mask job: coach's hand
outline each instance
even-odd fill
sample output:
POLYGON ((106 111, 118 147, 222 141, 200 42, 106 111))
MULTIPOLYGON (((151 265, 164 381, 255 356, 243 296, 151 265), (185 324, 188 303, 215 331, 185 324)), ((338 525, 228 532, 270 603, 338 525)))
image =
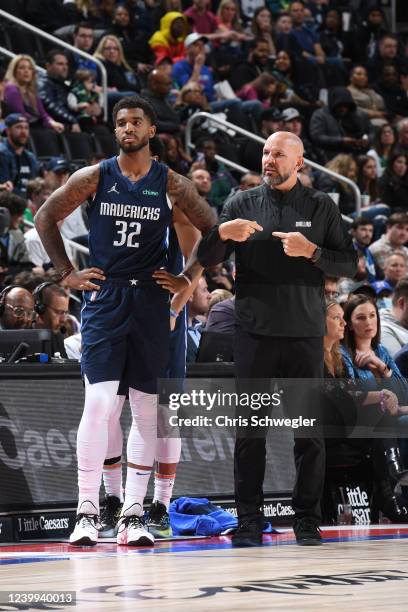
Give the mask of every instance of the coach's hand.
POLYGON ((70 288, 85 291, 90 290, 94 290, 98 291, 100 288, 100 286, 93 283, 90 279, 96 279, 105 280, 104 272, 100 269, 94 267, 90 268, 87 268, 80 271, 74 270, 63 280, 70 288))
POLYGON ((311 258, 316 249, 316 245, 308 240, 304 235, 299 232, 272 232, 272 235, 280 239, 281 239, 284 252, 287 256, 294 257, 300 257, 311 258))
POLYGON ((253 234, 257 231, 262 231, 263 227, 259 225, 256 221, 252 221, 238 218, 234 220, 222 223, 218 229, 221 240, 225 241, 228 240, 232 240, 238 242, 244 242, 253 234))

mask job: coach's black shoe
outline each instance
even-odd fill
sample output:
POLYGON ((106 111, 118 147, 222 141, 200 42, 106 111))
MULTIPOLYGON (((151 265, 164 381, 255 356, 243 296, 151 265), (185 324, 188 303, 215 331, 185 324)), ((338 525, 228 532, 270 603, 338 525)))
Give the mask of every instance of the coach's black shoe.
POLYGON ((294 523, 293 529, 296 537, 297 544, 304 546, 316 546, 322 544, 322 540, 320 530, 315 520, 311 518, 305 517, 304 518, 296 519, 294 523))
POLYGON ((123 505, 120 501, 118 497, 111 495, 106 495, 105 500, 105 506, 100 518, 101 526, 99 537, 104 538, 109 538, 116 537, 118 529, 118 522, 123 505))
POLYGON ((231 538, 232 547, 247 547, 262 546, 262 535, 264 523, 264 519, 259 517, 253 517, 239 520, 238 528, 231 538))
POLYGON ((145 524, 148 531, 153 534, 154 537, 160 539, 172 537, 172 528, 171 530, 169 515, 165 505, 158 501, 154 501, 145 516, 145 524))

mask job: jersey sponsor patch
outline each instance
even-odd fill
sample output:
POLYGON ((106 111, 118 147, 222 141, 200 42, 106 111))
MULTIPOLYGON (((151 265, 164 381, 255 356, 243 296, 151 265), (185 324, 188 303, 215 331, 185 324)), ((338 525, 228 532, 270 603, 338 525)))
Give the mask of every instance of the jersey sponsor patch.
POLYGON ((311 227, 311 221, 296 221, 295 226, 298 227, 311 227))

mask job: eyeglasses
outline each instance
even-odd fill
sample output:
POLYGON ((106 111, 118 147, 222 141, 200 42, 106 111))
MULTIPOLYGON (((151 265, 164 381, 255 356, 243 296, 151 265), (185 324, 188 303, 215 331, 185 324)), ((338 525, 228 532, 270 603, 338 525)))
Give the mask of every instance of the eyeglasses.
POLYGON ((5 304, 6 307, 12 310, 15 317, 20 318, 33 318, 34 314, 34 310, 27 310, 22 307, 16 306, 14 306, 10 304, 5 304))
POLYGON ((46 304, 45 305, 46 307, 51 309, 53 311, 60 317, 67 317, 69 313, 69 311, 61 310, 55 308, 50 305, 46 304))
POLYGON ((338 291, 325 291, 325 297, 329 299, 335 299, 339 298, 340 294, 338 291))

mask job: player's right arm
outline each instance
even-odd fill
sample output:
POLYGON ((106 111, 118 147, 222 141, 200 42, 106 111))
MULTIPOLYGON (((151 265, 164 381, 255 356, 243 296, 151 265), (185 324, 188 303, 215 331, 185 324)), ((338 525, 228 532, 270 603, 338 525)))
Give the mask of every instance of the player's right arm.
POLYGON ((94 278, 104 279, 103 271, 97 268, 91 268, 80 271, 75 270, 67 255, 58 225, 62 221, 88 198, 96 192, 99 179, 99 165, 81 168, 69 178, 66 184, 56 190, 51 195, 41 207, 34 218, 35 226, 46 251, 56 269, 66 281, 71 288, 80 289, 100 289, 89 279, 94 278))

